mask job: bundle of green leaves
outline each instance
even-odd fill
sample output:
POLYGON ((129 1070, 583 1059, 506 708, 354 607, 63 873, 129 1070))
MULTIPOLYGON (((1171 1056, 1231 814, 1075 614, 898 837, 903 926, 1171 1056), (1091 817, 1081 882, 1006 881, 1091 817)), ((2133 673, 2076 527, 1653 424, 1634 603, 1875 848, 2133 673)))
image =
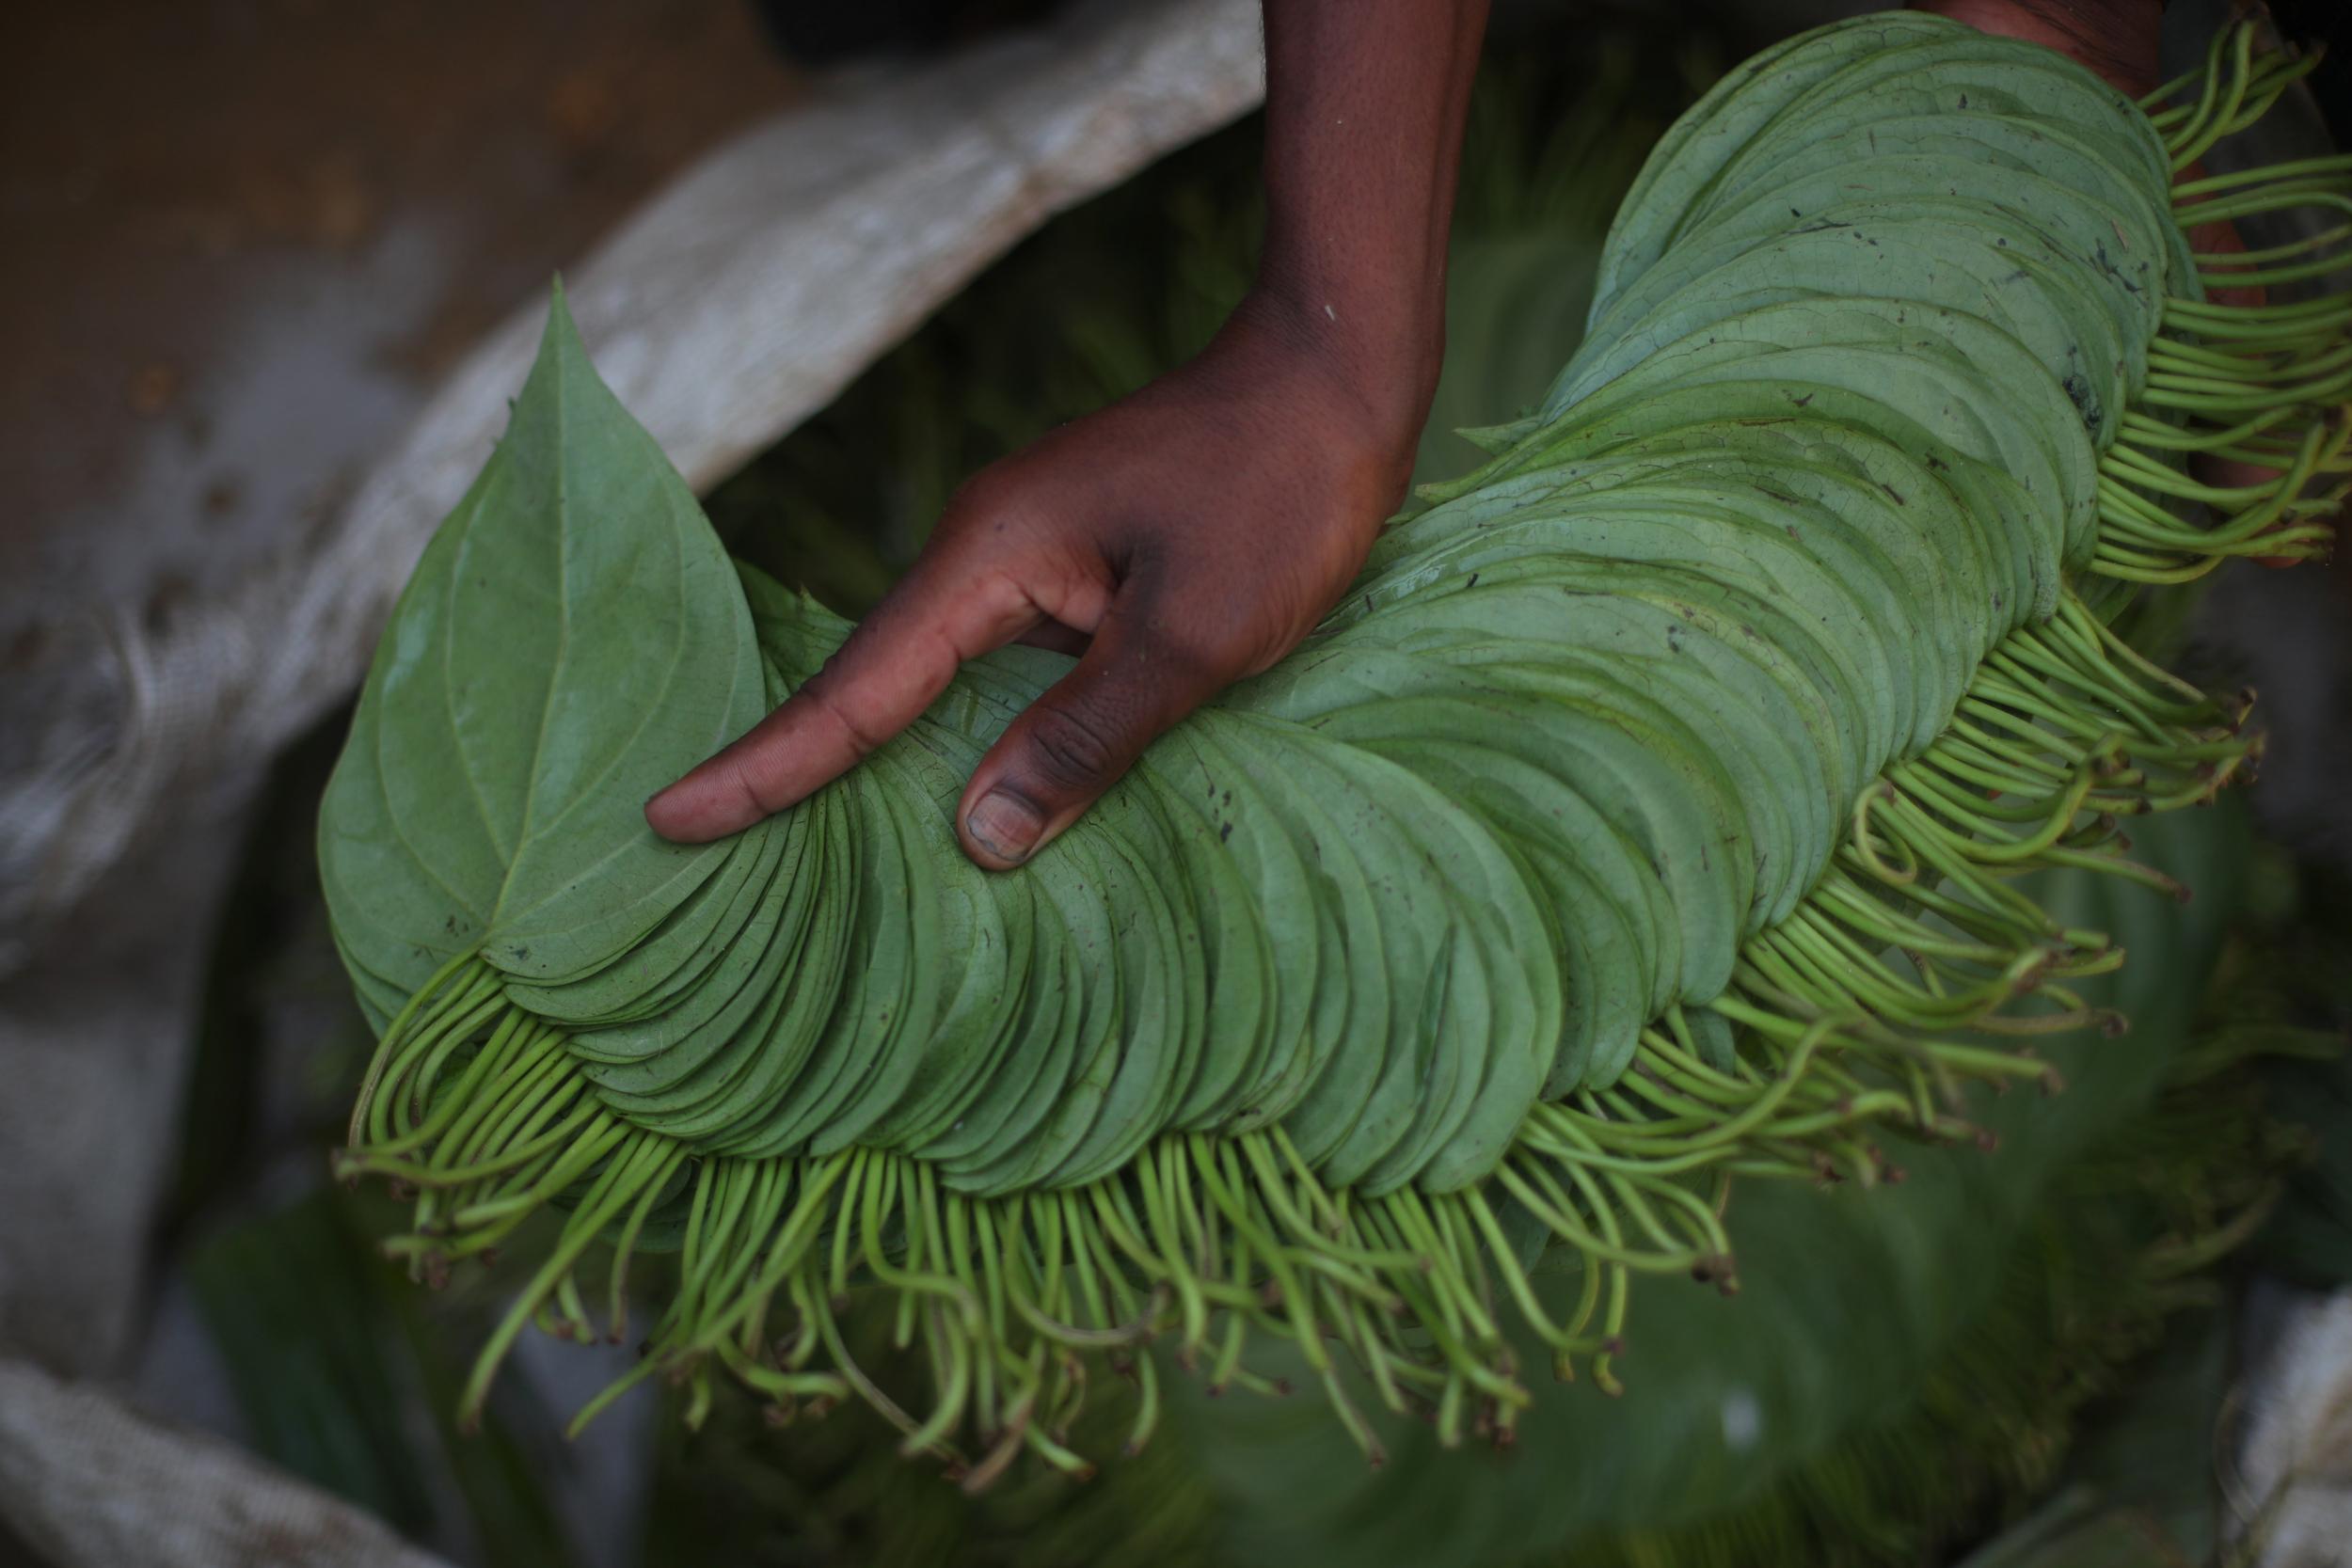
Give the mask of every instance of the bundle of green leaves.
POLYGON ((1974 1140, 1963 1083, 2053 1080, 2024 1039, 2114 1019, 2077 987, 2122 962, 2110 939, 2019 892, 2015 872, 2069 867, 2178 889, 2123 854, 2117 817, 2204 801, 2247 761, 2242 705, 2212 702, 2148 663, 2109 625, 2136 584, 2192 577, 2230 555, 2319 549, 2310 481, 2343 467, 2343 343, 2352 305, 2210 306, 2185 229, 2343 185, 2340 164, 2173 187, 2173 174, 2295 77, 2233 34, 2199 99, 2152 116, 2049 53, 1901 13, 1809 33, 1736 71, 1660 144, 1610 235, 1587 338, 1534 415, 1477 434, 1494 458, 1391 525, 1354 589, 1297 654, 1172 732, 1090 815, 1017 874, 983 876, 957 852, 948 815, 970 765, 1067 661, 1029 649, 977 659, 914 730, 804 804, 717 847, 675 847, 644 830, 639 802, 812 673, 848 625, 727 557, 674 471, 596 378, 559 298, 506 439, 427 550, 388 628, 323 812, 320 858, 339 943, 383 1040, 355 1114, 347 1165, 418 1187, 415 1230, 396 1243, 429 1275, 561 1207, 563 1229, 481 1359, 469 1403, 527 1323, 619 1335, 628 1259, 642 1246, 679 1247, 681 1278, 640 1375, 734 1373, 786 1410, 860 1395, 976 1485, 1027 1451, 1083 1470, 1067 1439, 1103 1359, 1140 1381, 1132 1446, 1158 1418, 1152 1338, 1170 1335, 1215 1386, 1267 1381, 1244 1361, 1252 1331, 1288 1342, 1359 1444, 1380 1450, 1361 1401, 1429 1411, 1440 1440, 1511 1432, 1528 1400, 1515 1316, 1553 1361, 1610 1387, 1633 1273, 1731 1275, 1722 1201, 1735 1180, 1880 1172, 1888 1133, 1974 1140), (932 1410, 910 1415, 860 1369, 834 1304, 876 1290, 932 1365, 932 1410), (2198 451, 2272 467, 2264 483, 2220 491, 2185 474, 2198 451), (578 1271, 610 1239, 608 1323, 592 1322, 578 1271), (1565 1302, 1538 1284, 1538 1259, 1576 1275, 1565 1302))

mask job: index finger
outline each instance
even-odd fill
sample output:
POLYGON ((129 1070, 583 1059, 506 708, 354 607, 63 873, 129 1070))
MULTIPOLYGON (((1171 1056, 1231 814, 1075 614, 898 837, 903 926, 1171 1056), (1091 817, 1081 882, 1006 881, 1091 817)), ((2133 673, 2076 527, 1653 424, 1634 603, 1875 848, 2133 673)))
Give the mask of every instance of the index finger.
POLYGON ((795 803, 851 768, 911 723, 946 689, 962 661, 1001 646, 1040 621, 1041 611, 1014 579, 999 571, 968 575, 945 556, 926 556, 851 633, 820 671, 755 727, 646 801, 647 823, 664 839, 696 844, 726 836, 795 803))

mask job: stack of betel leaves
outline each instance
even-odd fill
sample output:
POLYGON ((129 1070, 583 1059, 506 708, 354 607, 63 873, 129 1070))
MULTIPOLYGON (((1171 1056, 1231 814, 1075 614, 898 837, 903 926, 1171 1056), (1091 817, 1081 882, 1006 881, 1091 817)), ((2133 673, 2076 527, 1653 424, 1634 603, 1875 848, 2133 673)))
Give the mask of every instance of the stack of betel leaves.
POLYGON ((2225 34, 2207 71, 2138 107, 2053 53, 1898 13, 1811 32, 1736 70, 1657 149, 1610 235, 1587 339, 1535 415, 1477 435, 1494 458, 1391 525, 1349 595, 1292 657, 1177 728, 1102 803, 1018 873, 984 875, 961 858, 949 816, 971 765, 1068 660, 1019 648, 977 659, 913 730, 803 804, 719 846, 668 846, 644 828, 642 801, 813 673, 848 626, 727 557, 660 452, 596 379, 559 299, 505 440, 428 548, 387 630, 323 812, 321 863, 339 943, 381 1038, 342 1164, 417 1190, 414 1229, 391 1243, 430 1277, 556 1212, 554 1234, 477 1366, 472 1402, 523 1327, 621 1338, 631 1256, 674 1248, 677 1283, 636 1374, 690 1380, 698 1410, 721 1368, 787 1410, 860 1396, 977 1486, 1025 1450, 1083 1470, 1064 1438, 1106 1363, 1137 1380, 1134 1443, 1156 1419, 1156 1339, 1217 1386, 1251 1383, 1249 1335, 1289 1338, 1364 1444, 1374 1437, 1348 1387, 1431 1414, 1442 1437, 1509 1433, 1528 1393, 1510 1322, 1610 1387, 1632 1271, 1732 1278, 1722 1208, 1740 1180, 1878 1173, 1887 1135, 1970 1139, 1965 1084, 2052 1080, 2033 1037, 2117 1021, 2069 988, 2123 957, 2017 889, 2021 871, 2085 867, 2182 891, 2129 859, 2119 818, 2202 801, 2248 766, 2243 701, 2213 702, 2148 663, 2111 626, 2137 584, 2185 579, 2233 555, 2316 555, 2344 471, 2352 300, 2206 304, 2206 285, 2290 286, 2335 263, 2330 236, 2234 259, 2197 254, 2185 236, 2206 221, 2344 198, 2344 159, 2175 182, 2214 140, 2252 120, 2305 69, 2225 34), (927 1411, 875 1385, 849 1354, 837 1314, 852 1293, 876 1292, 931 1370, 927 1411), (1529 1275, 1577 1265, 1581 1296, 1555 1311, 1529 1275), (2238 464, 2237 484, 2191 475, 2192 457, 2238 464))

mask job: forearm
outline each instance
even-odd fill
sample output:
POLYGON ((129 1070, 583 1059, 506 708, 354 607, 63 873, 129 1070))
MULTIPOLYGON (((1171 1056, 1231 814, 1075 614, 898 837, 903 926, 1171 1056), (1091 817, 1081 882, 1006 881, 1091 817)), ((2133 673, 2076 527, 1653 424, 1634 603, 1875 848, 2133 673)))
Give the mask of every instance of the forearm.
POLYGON ((1264 173, 1269 219, 1259 292, 1279 302, 1317 351, 1334 357, 1369 402, 1371 417, 1409 439, 1424 416, 1442 356, 1445 257, 1463 124, 1486 13, 1486 0, 1263 0, 1268 79, 1264 173))
POLYGON ((1943 14, 1985 31, 2039 42, 2078 60, 2119 89, 2137 97, 2153 89, 2158 83, 2158 45, 2162 0, 1921 0, 1916 8, 1943 14))

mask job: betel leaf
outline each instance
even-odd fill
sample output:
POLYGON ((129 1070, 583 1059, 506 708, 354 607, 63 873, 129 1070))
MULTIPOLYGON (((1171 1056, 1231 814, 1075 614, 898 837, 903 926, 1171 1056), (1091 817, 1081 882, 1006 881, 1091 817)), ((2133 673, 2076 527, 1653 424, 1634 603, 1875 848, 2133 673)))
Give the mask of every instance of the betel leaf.
POLYGON ((596 376, 558 287, 535 362, 502 438, 479 478, 430 542, 384 633, 321 816, 321 865, 339 936, 369 971, 414 988, 448 957, 478 948, 502 971, 549 980, 590 972, 628 949, 723 863, 728 847, 677 847, 657 838, 641 816, 645 797, 761 716, 764 699, 757 642, 732 565, 687 486, 652 438, 596 376))

